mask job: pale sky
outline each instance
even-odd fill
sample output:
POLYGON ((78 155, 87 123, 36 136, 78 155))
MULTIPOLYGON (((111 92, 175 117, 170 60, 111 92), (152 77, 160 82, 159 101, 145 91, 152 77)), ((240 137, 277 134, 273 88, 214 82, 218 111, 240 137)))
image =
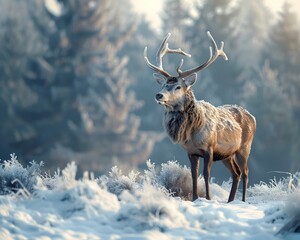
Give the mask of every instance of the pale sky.
MULTIPOLYGON (((137 12, 145 15, 147 20, 153 24, 151 25, 155 28, 159 28, 160 24, 160 19, 159 14, 162 14, 161 10, 162 10, 164 2, 163 0, 131 0, 132 3, 134 8, 137 12)), ((284 0, 265 0, 266 5, 271 7, 269 8, 276 12, 280 11, 282 4, 286 1, 284 0)), ((294 7, 294 11, 298 13, 299 17, 300 15, 300 0, 288 0, 294 7)), ((196 1, 194 0, 185 0, 187 4, 192 5, 196 1)))

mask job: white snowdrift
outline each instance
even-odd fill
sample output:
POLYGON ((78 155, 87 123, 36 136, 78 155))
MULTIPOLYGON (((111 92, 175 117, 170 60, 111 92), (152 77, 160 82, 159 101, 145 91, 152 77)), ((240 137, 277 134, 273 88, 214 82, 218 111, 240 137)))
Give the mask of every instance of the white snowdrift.
MULTIPOLYGON (((21 187, 17 192, 0 196, 0 239, 143 239, 279 239, 283 236, 276 233, 296 214, 300 213, 300 205, 293 203, 300 200, 297 190, 289 188, 288 181, 283 180, 269 184, 260 184, 249 189, 249 202, 245 203, 237 200, 228 204, 227 200, 229 183, 225 183, 221 186, 212 183, 213 200, 209 201, 201 198, 194 202, 184 200, 187 196, 186 192, 189 185, 189 169, 182 167, 175 162, 170 162, 162 166, 160 171, 156 170, 154 164, 148 162, 148 170, 141 174, 134 172, 126 176, 115 167, 108 176, 103 176, 95 180, 88 177, 87 172, 82 180, 75 180, 76 170, 75 164, 69 164, 61 173, 57 173, 54 177, 38 177, 35 186, 35 190, 30 193, 21 187), (173 190, 177 187, 177 197, 173 197, 167 189, 166 184, 173 190), (286 202, 287 198, 294 199, 286 202)), ((297 233, 284 235, 291 237, 300 237, 297 233)), ((299 187, 292 183, 292 187, 299 187)))

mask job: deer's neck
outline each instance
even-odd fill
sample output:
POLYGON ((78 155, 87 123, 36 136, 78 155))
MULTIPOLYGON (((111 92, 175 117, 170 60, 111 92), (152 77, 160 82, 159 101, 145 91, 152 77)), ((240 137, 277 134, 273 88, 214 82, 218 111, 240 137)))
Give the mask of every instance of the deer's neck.
POLYGON ((184 107, 182 111, 166 111, 165 116, 165 128, 168 135, 173 142, 183 144, 187 142, 190 138, 194 130, 200 128, 202 124, 203 120, 203 114, 201 108, 197 107, 197 102, 192 92, 191 92, 186 95, 185 103, 184 101, 184 107))

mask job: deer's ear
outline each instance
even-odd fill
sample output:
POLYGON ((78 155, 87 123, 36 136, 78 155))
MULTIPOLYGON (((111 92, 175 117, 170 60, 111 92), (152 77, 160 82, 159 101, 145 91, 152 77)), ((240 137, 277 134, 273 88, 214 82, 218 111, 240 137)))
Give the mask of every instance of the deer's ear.
POLYGON ((185 78, 184 77, 184 81, 186 85, 188 88, 192 86, 195 82, 197 78, 197 74, 195 73, 194 73, 189 76, 185 78))
POLYGON ((153 76, 156 81, 161 85, 162 85, 167 81, 166 77, 165 77, 162 75, 158 73, 153 73, 153 76))

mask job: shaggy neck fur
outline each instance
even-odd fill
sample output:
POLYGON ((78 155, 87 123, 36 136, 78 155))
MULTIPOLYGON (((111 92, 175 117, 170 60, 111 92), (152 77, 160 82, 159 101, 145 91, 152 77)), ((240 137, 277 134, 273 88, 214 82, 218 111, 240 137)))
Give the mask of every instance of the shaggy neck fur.
POLYGON ((166 131, 169 136, 173 142, 178 143, 185 143, 190 139, 191 135, 195 129, 201 128, 203 121, 203 114, 201 108, 197 107, 197 102, 192 91, 187 91, 183 105, 183 110, 173 111, 165 111, 165 125, 166 131))

